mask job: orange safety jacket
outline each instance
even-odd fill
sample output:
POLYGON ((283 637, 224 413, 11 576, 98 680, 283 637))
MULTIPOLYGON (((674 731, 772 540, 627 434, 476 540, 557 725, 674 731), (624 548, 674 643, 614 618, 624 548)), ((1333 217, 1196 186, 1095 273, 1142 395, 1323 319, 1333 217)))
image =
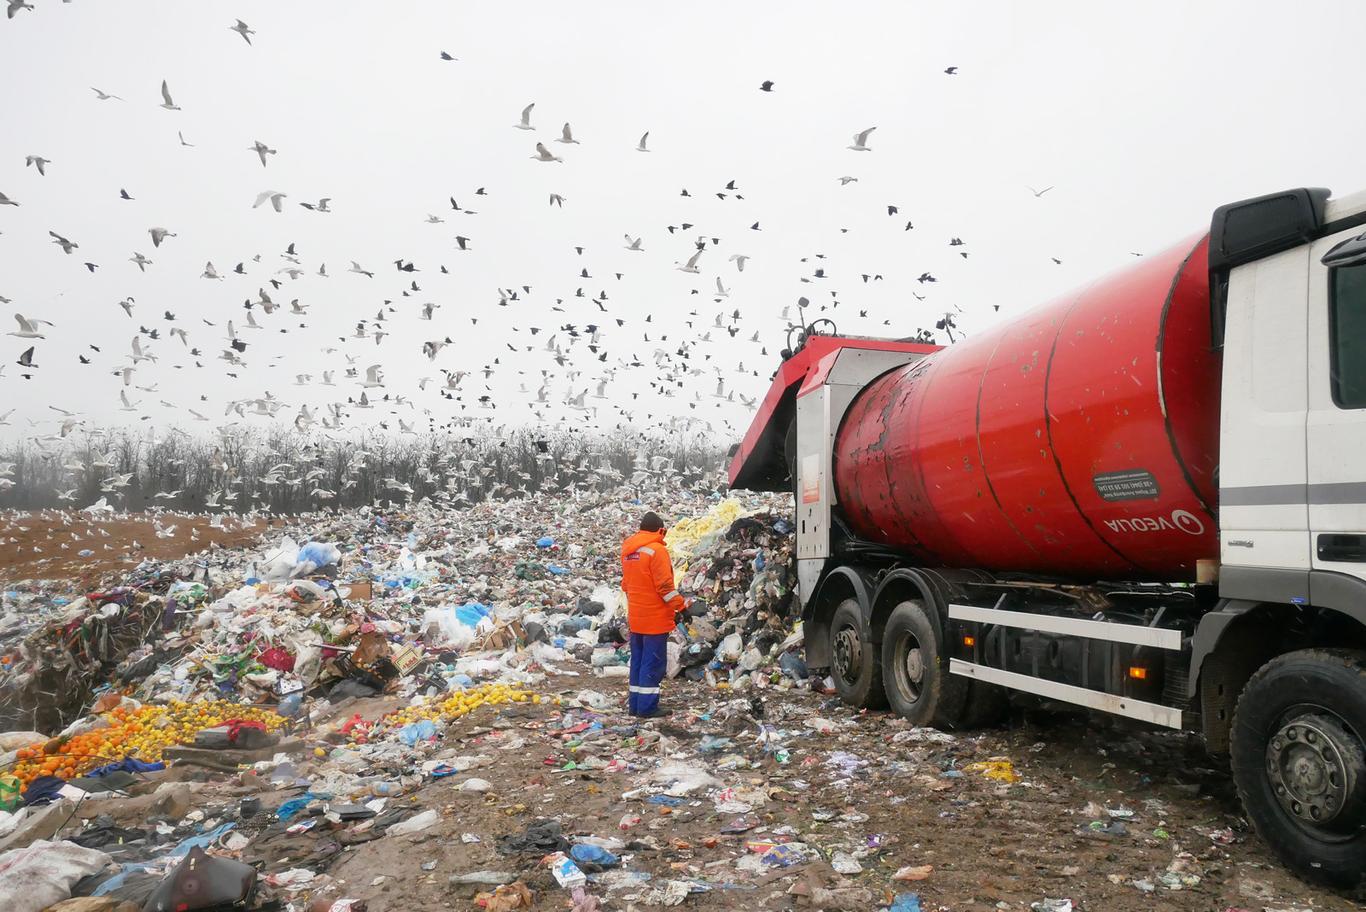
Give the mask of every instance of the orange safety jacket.
POLYGON ((643 634, 667 634, 674 629, 676 613, 684 609, 686 602, 675 587, 672 566, 662 532, 639 531, 625 540, 622 546, 622 588, 628 599, 628 625, 631 632, 643 634))

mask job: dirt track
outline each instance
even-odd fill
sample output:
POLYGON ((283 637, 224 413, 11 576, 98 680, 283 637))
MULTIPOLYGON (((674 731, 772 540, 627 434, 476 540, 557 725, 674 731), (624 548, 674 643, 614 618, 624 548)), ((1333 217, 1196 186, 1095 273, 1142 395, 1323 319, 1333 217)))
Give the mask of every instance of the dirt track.
POLYGON ((174 559, 198 552, 213 544, 233 548, 248 546, 267 528, 266 520, 244 527, 240 520, 226 519, 228 531, 211 528, 209 516, 172 514, 137 514, 122 518, 93 517, 79 512, 36 511, 31 513, 7 511, 0 514, 0 582, 35 578, 95 580, 111 573, 125 572, 146 558, 174 559), (169 537, 159 537, 154 523, 158 521, 164 530, 174 529, 169 537), (94 553, 82 556, 84 549, 94 553))

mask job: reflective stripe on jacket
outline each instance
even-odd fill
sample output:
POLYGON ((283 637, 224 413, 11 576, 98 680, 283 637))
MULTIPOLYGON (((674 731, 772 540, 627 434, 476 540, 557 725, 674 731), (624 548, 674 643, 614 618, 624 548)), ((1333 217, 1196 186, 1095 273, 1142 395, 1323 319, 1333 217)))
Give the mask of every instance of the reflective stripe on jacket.
POLYGON ((622 545, 622 588, 628 599, 628 625, 631 632, 643 634, 659 634, 671 632, 675 625, 675 614, 684 609, 684 600, 675 587, 671 562, 662 533, 641 531, 628 538, 622 545))

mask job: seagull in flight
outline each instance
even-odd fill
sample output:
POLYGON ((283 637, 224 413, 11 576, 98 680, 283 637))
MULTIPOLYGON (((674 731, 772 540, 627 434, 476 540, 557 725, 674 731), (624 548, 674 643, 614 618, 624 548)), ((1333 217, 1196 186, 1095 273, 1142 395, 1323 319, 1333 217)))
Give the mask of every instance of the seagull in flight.
POLYGON ((22 0, 9 0, 7 7, 7 19, 13 19, 17 12, 22 9, 34 10, 34 6, 22 0))
POLYGON ((174 104, 171 94, 170 94, 167 81, 163 80, 161 87, 161 92, 163 99, 162 107, 167 110, 180 111, 180 107, 174 104))
POLYGON ((840 181, 841 186, 846 186, 850 183, 859 181, 858 177, 850 176, 842 176, 837 179, 840 181))
POLYGON ((148 230, 155 247, 160 247, 165 238, 170 237, 177 237, 178 235, 163 228, 153 228, 148 230))
POLYGON ((869 136, 877 127, 871 127, 855 134, 853 144, 846 148, 856 151, 872 151, 867 145, 867 141, 869 136))
POLYGON ((537 154, 530 157, 534 159, 543 162, 558 162, 563 163, 563 159, 558 156, 553 155, 542 143, 538 142, 536 145, 537 154))
POLYGON ((1036 198, 1040 198, 1054 187, 1051 185, 1040 190, 1036 190, 1032 187, 1027 187, 1036 198))
POLYGON ((0 205, 17 206, 21 205, 19 203, 7 197, 4 193, 0 192, 0 205))
POLYGON ((49 235, 54 239, 52 242, 62 247, 65 254, 71 254, 74 249, 78 249, 79 245, 52 231, 49 231, 49 235))
POLYGON ((647 152, 651 151, 647 147, 647 142, 650 131, 646 131, 641 137, 635 151, 643 152, 647 152))
POLYGON ((626 242, 625 248, 629 250, 638 252, 643 250, 642 245, 643 238, 639 237, 633 238, 628 234, 624 235, 626 242))
POLYGON ((374 278, 374 273, 366 270, 361 267, 359 263, 355 261, 351 261, 351 266, 348 271, 350 272, 364 275, 370 278, 374 278))
POLYGON ((150 265, 154 263, 139 252, 135 252, 134 256, 130 258, 130 261, 136 264, 140 270, 140 271, 145 272, 145 265, 150 265))
POLYGON ((45 339, 44 335, 38 328, 40 324, 50 326, 54 325, 49 321, 26 317, 16 312, 14 316, 19 325, 19 331, 7 334, 20 338, 45 339))
POLYGON ((524 130, 535 130, 534 126, 530 123, 531 113, 535 106, 535 102, 529 104, 522 110, 520 122, 513 127, 524 130))
POLYGON ((239 19, 234 26, 229 27, 230 30, 239 33, 249 46, 252 44, 251 40, 249 36, 256 33, 246 23, 239 19))
POLYGON ((91 87, 91 89, 96 95, 98 100, 104 101, 112 99, 122 101, 123 99, 119 96, 107 93, 95 87, 91 87))
POLYGON ((261 161, 262 166, 266 167, 266 156, 277 154, 277 150, 269 148, 267 145, 257 140, 249 150, 257 153, 261 161))
POLYGON ((26 157, 26 167, 31 166, 35 166, 40 176, 45 176, 45 167, 51 161, 40 156, 30 155, 26 157))
POLYGON ((703 251, 699 249, 688 259, 684 265, 677 266, 678 270, 693 274, 701 273, 698 264, 703 251))
POLYGON ((568 144, 580 144, 578 140, 574 139, 572 133, 570 124, 567 121, 563 126, 561 136, 554 141, 568 144))
POLYGON ((282 212, 283 201, 287 194, 270 190, 259 193, 252 207, 253 208, 258 208, 269 199, 272 206, 277 213, 282 212))

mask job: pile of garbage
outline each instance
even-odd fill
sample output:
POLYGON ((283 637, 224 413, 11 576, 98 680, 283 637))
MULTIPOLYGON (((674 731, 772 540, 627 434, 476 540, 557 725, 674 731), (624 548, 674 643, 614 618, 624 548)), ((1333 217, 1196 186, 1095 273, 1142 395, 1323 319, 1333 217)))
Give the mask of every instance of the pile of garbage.
POLYGON ((749 686, 804 687, 810 678, 802 657, 800 609, 796 591, 795 539, 789 513, 772 511, 746 512, 738 501, 728 500, 715 506, 705 514, 672 530, 668 540, 680 591, 689 592, 707 604, 680 629, 670 650, 670 673, 740 689, 749 686))

